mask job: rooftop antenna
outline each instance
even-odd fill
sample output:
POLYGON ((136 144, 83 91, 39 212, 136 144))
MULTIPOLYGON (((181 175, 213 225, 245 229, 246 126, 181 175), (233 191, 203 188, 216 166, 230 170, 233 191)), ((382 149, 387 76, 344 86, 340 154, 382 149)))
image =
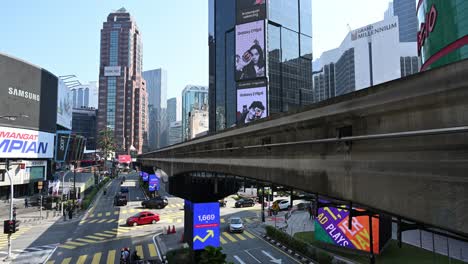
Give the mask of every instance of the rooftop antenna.
POLYGON ((349 32, 353 31, 352 30, 349 24, 350 23, 347 23, 347 27, 349 32))

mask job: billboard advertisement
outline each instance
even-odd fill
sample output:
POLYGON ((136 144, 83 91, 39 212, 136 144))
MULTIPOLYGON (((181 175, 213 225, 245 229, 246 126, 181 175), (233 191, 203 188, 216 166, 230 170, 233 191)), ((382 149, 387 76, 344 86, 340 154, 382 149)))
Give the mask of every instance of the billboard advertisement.
POLYGON ((266 19, 266 0, 236 0, 236 24, 241 24, 254 21, 266 19))
POLYGON ((31 130, 17 128, 5 127, 0 127, 0 158, 53 158, 55 134, 31 130))
POLYGON ((0 54, 0 112, 2 116, 13 116, 10 118, 0 118, 0 126, 20 128, 46 132, 55 133, 56 129, 57 107, 56 109, 57 99, 58 78, 50 73, 42 69, 24 62, 2 54, 0 54))
POLYGON ((149 177, 149 191, 158 191, 159 189, 159 178, 154 174, 150 174, 149 177))
POLYGON ((57 110, 57 124, 71 130, 72 128, 72 99, 71 92, 67 85, 65 84, 63 80, 59 79, 58 82, 58 87, 57 110))
POLYGON ((142 179, 145 183, 146 182, 149 180, 149 174, 145 172, 140 172, 141 174, 142 179))
POLYGON ((119 66, 107 66, 105 67, 104 68, 104 76, 108 77, 113 76, 120 76, 121 74, 121 67, 119 66))
POLYGON ((219 226, 220 228, 220 213, 219 202, 213 203, 193 203, 193 250, 199 250, 203 249, 207 246, 219 247, 220 241, 219 234, 220 236, 219 226))
MULTIPOLYGON (((320 241, 347 248, 370 252, 370 239, 369 216, 362 216, 352 217, 352 230, 348 229, 349 211, 333 207, 323 207, 318 209, 318 214, 315 220, 315 238, 320 241)), ((372 221, 373 245, 373 252, 377 254, 380 253, 379 223, 379 219, 373 216, 372 221)))
POLYGON ((70 141, 71 136, 70 138, 71 131, 57 131, 56 137, 55 152, 55 161, 58 162, 63 162, 66 160, 67 156, 68 149, 70 141))
POLYGON ((239 83, 237 91, 237 119, 239 124, 246 124, 254 121, 268 116, 267 96, 267 92, 266 81, 258 81, 260 82, 239 83), (260 85, 262 86, 255 86, 260 85))
POLYGON ((264 77, 266 76, 265 39, 264 20, 253 22, 240 25, 236 25, 236 32, 235 47, 236 55, 235 60, 236 76, 236 80, 247 80, 264 77))
POLYGON ((131 156, 129 155, 119 155, 118 158, 118 162, 121 163, 131 163, 131 156))

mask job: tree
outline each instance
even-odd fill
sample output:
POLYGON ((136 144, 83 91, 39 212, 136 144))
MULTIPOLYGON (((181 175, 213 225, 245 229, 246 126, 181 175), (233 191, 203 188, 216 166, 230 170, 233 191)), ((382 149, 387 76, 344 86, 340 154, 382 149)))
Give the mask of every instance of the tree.
POLYGON ((226 264, 226 254, 222 254, 222 250, 221 246, 216 248, 208 245, 200 255, 200 259, 198 263, 199 264, 226 264))
POLYGON ((101 151, 104 155, 104 166, 106 166, 106 159, 107 159, 110 152, 112 152, 116 150, 116 146, 114 142, 114 135, 113 130, 106 128, 108 129, 103 130, 99 132, 98 143, 98 145, 101 151))

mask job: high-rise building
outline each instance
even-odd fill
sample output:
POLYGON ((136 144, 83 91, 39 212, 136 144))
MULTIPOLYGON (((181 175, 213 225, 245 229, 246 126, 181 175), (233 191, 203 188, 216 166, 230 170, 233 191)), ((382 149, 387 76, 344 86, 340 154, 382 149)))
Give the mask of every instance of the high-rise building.
POLYGON ((288 111, 299 107, 313 103, 312 66, 312 0, 260 0, 256 1, 244 0, 209 0, 209 76, 210 110, 209 119, 210 131, 219 131, 243 122, 248 122, 244 115, 256 105, 262 112, 261 118, 276 113, 288 111), (259 96, 247 96, 255 93, 259 96))
POLYGON ((167 119, 169 123, 175 122, 177 119, 177 99, 175 98, 171 98, 167 100, 167 119))
POLYGON ((182 122, 180 121, 174 121, 176 122, 171 122, 169 129, 169 137, 168 144, 171 145, 173 145, 182 142, 182 122))
POLYGON ((412 0, 393 0, 393 14, 398 17, 399 31, 399 36, 400 42, 416 42, 417 38, 418 24, 416 12, 416 1, 412 0))
POLYGON ((399 42, 399 26, 397 17, 386 15, 384 20, 357 29, 349 32, 339 47, 325 52, 313 63, 319 67, 313 72, 314 84, 315 100, 319 101, 351 92, 392 80, 413 74, 419 71, 419 65, 415 42, 399 42))
POLYGON ((142 75, 146 82, 146 86, 148 94, 148 106, 149 118, 148 143, 148 150, 151 151, 163 147, 161 141, 165 140, 161 138, 161 134, 165 131, 162 130, 166 127, 168 127, 161 123, 164 122, 162 114, 162 109, 166 108, 167 80, 167 74, 166 70, 160 68, 152 70, 144 71, 142 75))
POLYGON ((208 110, 208 88, 204 86, 187 85, 182 93, 182 138, 184 141, 190 139, 189 130, 189 123, 190 113, 194 110, 208 110))
POLYGON ((85 137, 87 139, 86 144, 86 150, 95 150, 97 145, 97 140, 96 121, 97 110, 94 108, 80 107, 82 108, 73 108, 73 119, 72 117, 73 126, 72 133, 85 137))
POLYGON ((109 14, 101 30, 101 40, 99 82, 99 100, 98 123, 98 132, 107 128, 113 130, 115 143, 117 144, 117 153, 130 153, 130 149, 135 149, 138 154, 142 152, 143 144, 146 140, 148 127, 148 107, 146 85, 145 80, 141 77, 142 69, 142 46, 141 33, 138 28, 135 21, 125 9, 123 8, 109 14))
POLYGON ((204 109, 193 109, 189 114, 189 120, 188 129, 189 139, 193 139, 200 136, 207 134, 208 128, 208 124, 209 120, 208 115, 208 111, 204 109))
POLYGON ((81 85, 71 88, 72 95, 73 97, 73 107, 76 108, 86 107, 87 108, 91 107, 97 109, 98 107, 98 101, 99 93, 97 85, 97 82, 90 82, 87 84, 81 85))

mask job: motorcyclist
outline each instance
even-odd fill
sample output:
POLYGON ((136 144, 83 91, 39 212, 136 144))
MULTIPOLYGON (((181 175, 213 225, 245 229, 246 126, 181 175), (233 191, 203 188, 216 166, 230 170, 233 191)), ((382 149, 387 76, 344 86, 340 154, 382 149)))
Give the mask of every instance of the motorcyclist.
POLYGON ((107 191, 106 187, 103 191, 103 194, 106 195, 107 191))
POLYGON ((129 248, 122 248, 121 251, 120 262, 123 263, 129 263, 130 261, 130 252, 129 248))

